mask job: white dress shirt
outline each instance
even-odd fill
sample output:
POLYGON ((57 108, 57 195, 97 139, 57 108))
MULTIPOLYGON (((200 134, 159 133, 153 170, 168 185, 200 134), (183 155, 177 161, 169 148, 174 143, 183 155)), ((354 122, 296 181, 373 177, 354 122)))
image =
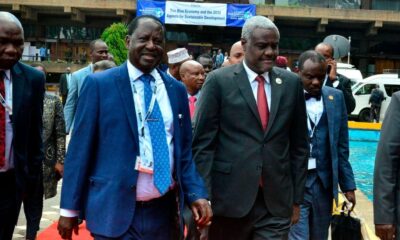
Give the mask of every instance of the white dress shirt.
MULTIPOLYGON (((254 96, 257 104, 257 98, 258 82, 256 79, 256 78, 259 74, 258 74, 253 71, 246 65, 246 64, 244 59, 243 64, 248 77, 252 90, 254 96)), ((271 86, 268 72, 264 72, 266 73, 261 74, 265 79, 264 85, 264 89, 267 97, 268 108, 270 112, 271 106, 271 86)))
POLYGON ((322 95, 320 100, 316 100, 316 98, 311 98, 306 101, 306 107, 308 118, 308 128, 310 132, 312 130, 311 125, 311 120, 315 125, 316 126, 317 125, 323 113, 324 108, 322 95))
MULTIPOLYGON (((171 183, 173 183, 172 173, 173 173, 174 160, 173 137, 173 115, 171 106, 167 91, 164 82, 156 69, 154 69, 150 74, 154 77, 155 83, 151 82, 152 89, 156 83, 157 88, 156 98, 160 108, 165 127, 169 153, 171 176, 171 183)), ((146 201, 160 197, 160 194, 154 185, 153 176, 154 175, 141 172, 139 172, 136 191, 136 200, 141 201, 146 201)), ((145 112, 144 89, 144 83, 138 78, 144 74, 129 62, 131 61, 127 61, 128 71, 129 76, 132 88, 132 94, 134 91, 132 85, 133 83, 142 101, 141 112, 145 112)), ((144 138, 139 133, 139 139, 140 155, 143 156, 145 150, 148 159, 153 157, 152 147, 150 134, 147 123, 145 121, 144 128, 144 138)), ((141 123, 139 119, 138 110, 136 110, 136 117, 138 121, 138 132, 141 132, 141 123)), ((137 106, 137 101, 135 101, 135 106, 137 106)))
MULTIPOLYGON (((174 164, 173 131, 173 115, 171 106, 167 91, 164 82, 155 68, 150 74, 154 77, 155 82, 151 82, 151 87, 157 86, 156 98, 160 108, 166 131, 167 142, 169 153, 171 176, 171 183, 174 184, 173 175, 174 164)), ((139 172, 137 181, 136 192, 136 201, 147 201, 161 196, 161 195, 154 185, 153 175, 141 172, 139 172)), ((144 89, 144 83, 138 78, 144 74, 131 64, 128 59, 127 64, 129 77, 130 79, 132 94, 134 96, 134 85, 141 100, 141 112, 145 112, 144 89)), ((139 134, 139 141, 140 155, 143 156, 145 150, 147 158, 153 158, 151 139, 147 123, 145 121, 144 126, 144 137, 139 134)), ((73 217, 78 216, 79 212, 74 210, 60 209, 60 216, 73 217)), ((136 109, 136 116, 138 129, 138 133, 141 133, 141 123, 139 119, 138 109, 136 109)), ((132 161, 136 161, 136 156, 132 156, 132 161)), ((135 108, 137 108, 137 101, 135 101, 135 108)))
MULTIPOLYGON (((0 172, 4 172, 14 168, 14 158, 12 148, 13 131, 12 124, 10 118, 9 113, 6 109, 5 114, 6 133, 5 140, 5 164, 1 169, 0 167, 0 172)), ((10 70, 4 70, 5 76, 4 75, 5 96, 3 96, 5 99, 7 105, 12 107, 13 106, 12 101, 12 79, 10 70)))

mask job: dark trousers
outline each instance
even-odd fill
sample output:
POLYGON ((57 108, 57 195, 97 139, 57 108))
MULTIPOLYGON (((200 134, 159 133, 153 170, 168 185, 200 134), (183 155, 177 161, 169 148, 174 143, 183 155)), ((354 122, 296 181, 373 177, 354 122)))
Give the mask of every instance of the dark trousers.
POLYGON ((111 238, 94 234, 92 234, 95 240, 165 240, 178 239, 173 236, 176 225, 176 215, 177 211, 175 195, 174 191, 171 191, 162 197, 146 202, 137 202, 133 219, 128 231, 121 236, 116 238, 111 238))
POLYGON ((14 228, 17 222, 18 216, 19 211, 20 201, 17 195, 16 179, 15 172, 12 170, 0 173, 0 240, 11 240, 13 234, 14 228))
POLYGON ((26 239, 35 239, 38 231, 40 227, 40 221, 42 216, 43 204, 43 182, 42 178, 38 178, 37 180, 29 182, 27 186, 27 193, 23 200, 24 211, 26 218, 27 222, 26 239))
POLYGON ((299 240, 308 239, 313 240, 328 239, 329 228, 331 220, 332 212, 333 191, 331 187, 327 189, 324 187, 322 182, 317 175, 317 171, 308 171, 306 187, 305 189, 303 202, 300 206, 301 209, 300 214, 300 219, 298 223, 292 226, 289 235, 289 240, 299 240))
POLYGON ((381 105, 371 104, 370 115, 370 120, 372 123, 375 119, 376 123, 379 123, 380 115, 381 105))
POLYGON ((212 240, 255 240, 276 240, 287 239, 290 226, 290 217, 287 218, 272 216, 265 205, 263 194, 261 188, 258 193, 257 198, 254 205, 248 214, 241 218, 233 218, 214 216, 209 232, 209 239, 212 240))

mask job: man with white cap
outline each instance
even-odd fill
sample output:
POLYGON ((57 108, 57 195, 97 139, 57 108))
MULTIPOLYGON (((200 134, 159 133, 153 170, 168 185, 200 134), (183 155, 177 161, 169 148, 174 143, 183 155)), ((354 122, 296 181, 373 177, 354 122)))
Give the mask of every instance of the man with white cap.
POLYGON ((182 63, 188 60, 190 60, 190 57, 186 48, 177 48, 177 49, 167 52, 168 60, 168 65, 169 67, 167 71, 168 74, 178 80, 181 81, 181 78, 179 73, 180 67, 182 63))

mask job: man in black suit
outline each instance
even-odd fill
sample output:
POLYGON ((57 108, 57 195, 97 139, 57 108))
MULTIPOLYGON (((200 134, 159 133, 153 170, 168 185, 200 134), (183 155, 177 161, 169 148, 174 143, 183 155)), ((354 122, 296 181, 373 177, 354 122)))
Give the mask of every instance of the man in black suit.
POLYGON ((67 99, 69 86, 71 78, 71 71, 70 67, 67 67, 66 70, 67 71, 60 76, 59 87, 59 91, 60 95, 62 98, 62 103, 64 107, 67 99))
POLYGON ((375 160, 373 197, 375 233, 380 239, 385 240, 400 239, 400 204, 399 200, 400 192, 400 186, 399 182, 400 176, 400 91, 393 94, 382 125, 380 137, 375 160))
POLYGON ((0 92, 4 101, 1 101, 0 110, 0 240, 11 240, 14 228, 17 221, 22 198, 28 195, 33 186, 39 182, 42 169, 43 154, 41 134, 42 130, 42 114, 44 91, 44 74, 33 68, 18 62, 22 55, 24 45, 23 30, 22 26, 18 19, 13 15, 7 12, 0 12, 0 92))
POLYGON ((325 57, 326 62, 328 65, 327 78, 326 76, 325 84, 326 86, 333 87, 337 89, 342 91, 344 96, 347 112, 349 115, 355 108, 356 104, 353 94, 352 96, 351 84, 351 80, 341 74, 337 73, 337 64, 334 58, 333 59, 334 54, 334 50, 331 44, 325 43, 320 43, 315 47, 315 51, 316 51, 325 57))
POLYGON ((279 31, 272 21, 262 16, 256 16, 247 20, 243 27, 241 40, 245 54, 244 62, 219 69, 210 73, 202 89, 202 96, 198 103, 195 119, 193 146, 194 160, 207 185, 211 198, 211 204, 214 216, 209 235, 209 239, 281 239, 287 237, 291 222, 297 222, 299 215, 299 204, 302 202, 307 169, 308 149, 307 123, 303 88, 297 75, 273 66, 278 53, 279 31))

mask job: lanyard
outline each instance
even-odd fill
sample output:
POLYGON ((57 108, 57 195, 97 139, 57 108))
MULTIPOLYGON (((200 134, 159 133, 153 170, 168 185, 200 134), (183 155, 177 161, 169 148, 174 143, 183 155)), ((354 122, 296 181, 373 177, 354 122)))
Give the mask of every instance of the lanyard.
POLYGON ((310 139, 312 139, 314 135, 316 127, 318 122, 317 121, 317 115, 315 115, 314 122, 313 120, 314 125, 312 128, 312 123, 310 115, 307 112, 308 119, 307 117, 308 122, 309 136, 310 139))
POLYGON ((144 124, 146 121, 150 121, 151 119, 149 118, 151 114, 154 109, 155 101, 156 101, 157 85, 155 85, 152 94, 152 96, 148 110, 145 116, 143 116, 142 111, 142 102, 140 97, 137 91, 135 86, 134 81, 132 81, 132 85, 134 96, 134 98, 135 108, 139 117, 140 124, 141 124, 140 128, 141 136, 144 137, 144 124))

